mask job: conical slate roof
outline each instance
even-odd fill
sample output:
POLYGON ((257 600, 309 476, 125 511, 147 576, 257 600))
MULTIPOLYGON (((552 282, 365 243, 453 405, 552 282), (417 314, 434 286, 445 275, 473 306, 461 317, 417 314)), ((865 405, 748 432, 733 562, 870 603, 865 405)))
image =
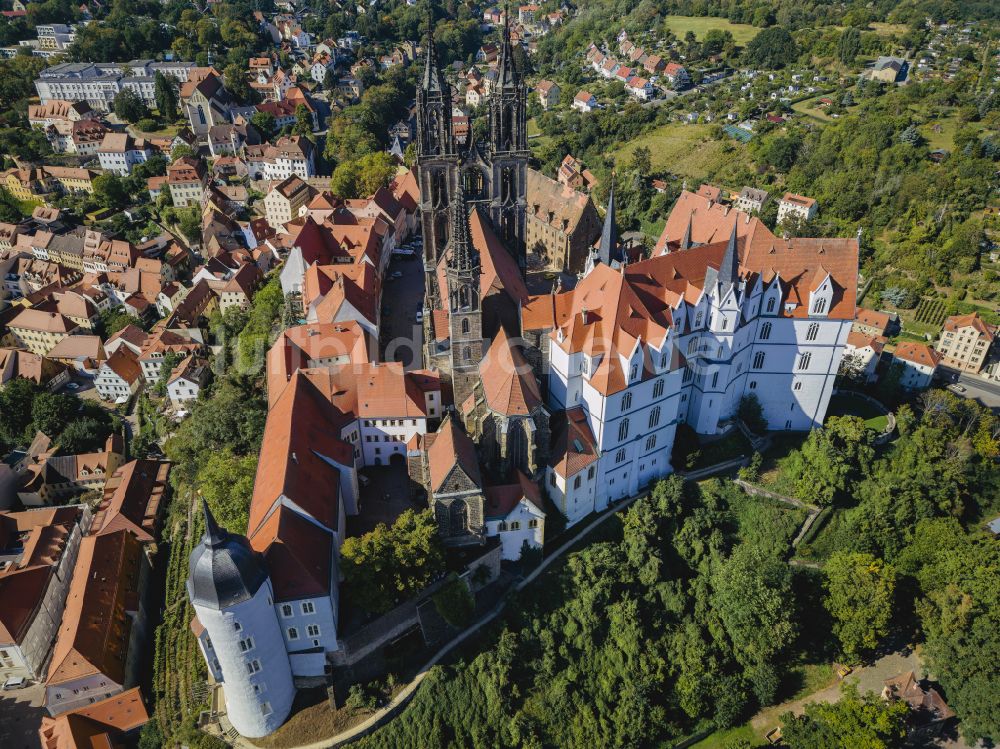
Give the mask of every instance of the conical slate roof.
POLYGON ((192 603, 216 609, 224 609, 252 598, 268 576, 262 556, 253 550, 244 536, 231 534, 218 526, 206 502, 203 500, 206 529, 199 544, 193 550, 189 560, 188 594, 192 603))

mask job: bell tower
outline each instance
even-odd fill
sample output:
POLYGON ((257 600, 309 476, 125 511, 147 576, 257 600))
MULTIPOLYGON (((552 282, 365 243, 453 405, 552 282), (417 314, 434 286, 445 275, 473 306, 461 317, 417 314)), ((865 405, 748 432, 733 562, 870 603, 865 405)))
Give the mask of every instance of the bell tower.
POLYGON ((447 307, 449 317, 452 382, 455 403, 460 407, 472 392, 479 377, 479 364, 483 356, 482 320, 480 282, 481 269, 479 256, 472 243, 469 229, 468 208, 462 187, 459 183, 451 211, 452 232, 446 269, 447 287, 447 307))
POLYGON ((425 310, 439 308, 440 291, 437 287, 435 268, 448 242, 448 208, 457 186, 459 157, 452 126, 451 88, 439 69, 433 33, 433 12, 428 10, 428 35, 424 70, 417 91, 417 153, 416 170, 420 193, 420 209, 423 239, 425 282, 425 310))
POLYGON ((510 37, 510 4, 505 6, 505 19, 497 68, 497 78, 488 100, 489 126, 489 154, 492 168, 489 208, 491 221, 497 234, 515 258, 523 278, 526 272, 526 252, 527 166, 530 153, 527 143, 526 120, 527 90, 522 71, 517 70, 510 37))

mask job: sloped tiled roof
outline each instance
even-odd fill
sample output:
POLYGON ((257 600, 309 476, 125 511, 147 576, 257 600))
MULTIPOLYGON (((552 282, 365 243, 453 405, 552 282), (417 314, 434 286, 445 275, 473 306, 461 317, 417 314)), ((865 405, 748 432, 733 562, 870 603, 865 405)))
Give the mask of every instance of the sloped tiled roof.
POLYGON ((475 447, 471 439, 461 428, 454 417, 450 416, 443 421, 436 433, 433 441, 427 451, 427 457, 430 474, 430 488, 432 492, 437 491, 448 477, 454 467, 458 466, 476 485, 481 485, 481 477, 475 447))
POLYGON ((508 337, 505 330, 501 326, 486 355, 479 365, 480 376, 486 401, 492 411, 509 416, 526 415, 542 403, 541 393, 533 371, 521 352, 508 337))

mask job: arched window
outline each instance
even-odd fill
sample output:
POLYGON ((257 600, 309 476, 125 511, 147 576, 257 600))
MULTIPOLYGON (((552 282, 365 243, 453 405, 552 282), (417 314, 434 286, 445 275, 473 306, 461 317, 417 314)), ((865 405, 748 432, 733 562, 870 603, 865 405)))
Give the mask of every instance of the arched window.
POLYGON ((466 197, 473 200, 483 197, 485 190, 485 182, 482 171, 475 167, 469 167, 463 171, 463 186, 466 197))
POLYGON ((770 337, 772 329, 772 325, 770 322, 766 322, 761 326, 760 335, 760 340, 768 340, 770 337))
POLYGON ((574 489, 580 489, 580 488, 582 484, 582 480, 580 476, 578 474, 574 480, 574 489))
POLYGON ((646 450, 648 451, 654 449, 656 444, 656 435, 652 435, 646 439, 646 450))
POLYGON ((468 318, 463 318, 461 325, 462 333, 467 335, 470 331, 470 324, 468 318))
POLYGON ((664 380, 661 379, 656 381, 653 388, 653 397, 658 398, 662 396, 664 391, 664 380))
POLYGON ((500 521, 498 525, 498 531, 502 532, 507 530, 508 527, 506 521, 500 521))
POLYGON ((631 407, 632 403, 632 392, 626 392, 622 399, 621 406, 621 412, 623 413, 627 411, 631 407))
POLYGON ((466 361, 470 361, 471 359, 471 349, 468 347, 464 347, 463 354, 463 360, 466 361))
POLYGON ((762 368, 764 364, 765 358, 765 352, 758 352, 754 354, 753 364, 753 368, 758 369, 762 368))
POLYGON ((636 380, 638 373, 638 364, 632 364, 630 371, 630 382, 636 380))
POLYGON ((651 411, 649 417, 648 427, 653 428, 657 426, 660 420, 661 410, 659 406, 655 406, 651 411))
POLYGON ((594 466, 590 466, 588 470, 588 474, 587 476, 589 480, 593 480, 595 473, 595 468, 594 466))
POLYGON ((520 528, 520 522, 518 521, 512 521, 510 525, 510 529, 513 531, 519 530, 520 528))
POLYGON ((694 327, 697 328, 701 327, 703 317, 703 313, 699 311, 696 316, 694 327))
POLYGON ((818 337, 819 327, 819 323, 811 323, 807 330, 806 341, 814 341, 818 337))
POLYGON ((768 313, 772 313, 775 311, 776 303, 777 299, 774 297, 770 297, 767 302, 766 311, 768 313))
POLYGON ((797 368, 799 370, 807 370, 810 364, 812 355, 809 351, 800 356, 799 362, 797 368))
POLYGON ((817 300, 814 306, 814 314, 822 314, 826 312, 827 301, 825 297, 817 300))
POLYGON ((618 439, 620 442, 625 440, 628 436, 629 432, 629 419, 625 418, 620 423, 618 433, 618 439))
POLYGON ((617 465, 625 461, 626 457, 626 452, 623 448, 617 451, 615 461, 617 465))
POLYGON ((660 364, 661 369, 666 367, 667 365, 667 356, 665 353, 661 355, 661 359, 660 364))
POLYGON ((687 354, 689 355, 694 354, 698 346, 698 337, 694 337, 689 340, 687 348, 687 354))

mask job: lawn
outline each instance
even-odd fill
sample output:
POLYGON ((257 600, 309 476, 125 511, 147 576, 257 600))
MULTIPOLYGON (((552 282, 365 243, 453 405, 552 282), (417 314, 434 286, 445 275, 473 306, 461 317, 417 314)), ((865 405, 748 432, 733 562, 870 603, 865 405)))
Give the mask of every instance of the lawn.
POLYGON ((679 39, 683 39, 687 31, 692 31, 696 37, 700 41, 709 30, 716 29, 723 31, 730 31, 737 45, 744 46, 756 36, 760 29, 746 24, 734 24, 723 18, 669 15, 664 18, 666 25, 679 39))
POLYGON ((863 399, 849 394, 841 393, 832 396, 827 412, 827 417, 852 415, 862 418, 868 428, 880 433, 886 428, 888 422, 885 414, 869 402, 863 399))
MULTIPOLYGON (((930 149, 943 149, 949 151, 954 150, 954 137, 960 126, 956 115, 952 114, 934 119, 918 127, 920 133, 927 141, 930 149)), ((986 123, 980 122, 968 123, 967 126, 975 130, 982 130, 987 128, 986 123)))
MULTIPOLYGON (((712 125, 703 124, 667 123, 631 141, 611 154, 616 163, 623 164, 628 163, 635 149, 643 145, 650 150, 652 168, 656 171, 667 171, 684 177, 705 178, 723 166, 723 162, 729 160, 724 152, 725 143, 711 138, 712 125)), ((735 148, 744 148, 736 144, 735 148)))

